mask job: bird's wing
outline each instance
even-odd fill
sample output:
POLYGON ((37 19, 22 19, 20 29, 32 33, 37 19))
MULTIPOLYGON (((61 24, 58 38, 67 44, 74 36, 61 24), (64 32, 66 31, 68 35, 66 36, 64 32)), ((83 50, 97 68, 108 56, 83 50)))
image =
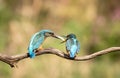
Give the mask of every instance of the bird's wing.
POLYGON ((33 46, 31 47, 35 49, 39 48, 39 47, 42 43, 44 40, 44 35, 40 34, 41 33, 37 33, 33 35, 30 42, 30 46, 33 46))
POLYGON ((73 40, 72 39, 68 39, 66 42, 66 48, 69 52, 71 48, 71 47, 73 44, 73 40))
POLYGON ((67 51, 70 51, 71 46, 71 42, 72 43, 70 39, 69 38, 66 42, 66 47, 67 51))
POLYGON ((77 54, 80 50, 80 44, 78 40, 76 41, 77 49, 77 54))

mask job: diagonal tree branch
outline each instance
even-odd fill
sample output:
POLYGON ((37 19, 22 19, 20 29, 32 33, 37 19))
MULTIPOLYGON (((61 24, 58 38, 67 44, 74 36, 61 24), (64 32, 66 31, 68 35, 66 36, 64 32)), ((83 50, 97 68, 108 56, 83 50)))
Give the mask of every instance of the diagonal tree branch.
MULTIPOLYGON (((112 48, 108 48, 94 53, 89 55, 81 56, 78 57, 78 56, 73 59, 69 58, 69 56, 63 52, 57 49, 51 48, 42 50, 38 50, 36 53, 36 57, 37 56, 45 54, 53 54, 61 57, 67 59, 77 61, 84 61, 92 59, 97 57, 98 56, 104 55, 108 53, 117 52, 119 51, 120 53, 120 47, 110 47, 112 48)), ((0 54, 0 61, 4 62, 5 63, 6 63, 12 67, 15 67, 17 62, 20 62, 18 61, 22 60, 26 58, 30 58, 29 57, 28 53, 26 53, 24 54, 11 56, 0 54)))

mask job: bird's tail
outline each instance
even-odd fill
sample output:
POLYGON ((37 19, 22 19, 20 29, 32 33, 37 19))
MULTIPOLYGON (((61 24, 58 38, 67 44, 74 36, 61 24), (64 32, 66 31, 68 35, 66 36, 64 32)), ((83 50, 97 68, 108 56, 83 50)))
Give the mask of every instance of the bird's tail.
POLYGON ((70 58, 73 58, 71 59, 75 58, 75 52, 70 52, 70 58))
POLYGON ((70 58, 75 58, 77 50, 77 46, 73 45, 70 51, 70 58))
POLYGON ((33 51, 35 50, 29 49, 29 53, 28 53, 30 58, 34 58, 35 56, 35 52, 33 51))

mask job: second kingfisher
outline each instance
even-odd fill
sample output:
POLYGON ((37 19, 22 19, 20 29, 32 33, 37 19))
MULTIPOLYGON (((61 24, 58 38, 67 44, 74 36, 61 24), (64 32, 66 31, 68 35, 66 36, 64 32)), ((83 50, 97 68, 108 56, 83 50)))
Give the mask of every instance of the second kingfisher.
POLYGON ((69 57, 73 59, 74 59, 76 55, 79 51, 80 49, 80 45, 77 39, 75 34, 70 34, 66 36, 66 40, 61 43, 66 42, 66 49, 69 54, 69 57))

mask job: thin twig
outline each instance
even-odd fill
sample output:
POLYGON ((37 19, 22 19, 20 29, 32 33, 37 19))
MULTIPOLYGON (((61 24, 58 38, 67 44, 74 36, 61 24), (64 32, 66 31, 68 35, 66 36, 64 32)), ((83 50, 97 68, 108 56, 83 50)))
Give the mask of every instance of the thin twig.
MULTIPOLYGON (((78 56, 73 59, 72 59, 66 54, 64 53, 66 52, 63 52, 57 49, 51 48, 37 51, 36 54, 36 56, 39 56, 45 54, 53 54, 66 59, 77 61, 84 61, 92 59, 97 57, 98 56, 104 55, 108 53, 116 52, 120 52, 120 47, 110 47, 112 48, 108 48, 94 53, 89 55, 82 56, 78 56)), ((11 56, 0 54, 0 61, 1 61, 8 64, 12 67, 15 67, 17 62, 18 62, 26 58, 30 58, 29 57, 28 53, 26 53, 24 54, 11 56)))

